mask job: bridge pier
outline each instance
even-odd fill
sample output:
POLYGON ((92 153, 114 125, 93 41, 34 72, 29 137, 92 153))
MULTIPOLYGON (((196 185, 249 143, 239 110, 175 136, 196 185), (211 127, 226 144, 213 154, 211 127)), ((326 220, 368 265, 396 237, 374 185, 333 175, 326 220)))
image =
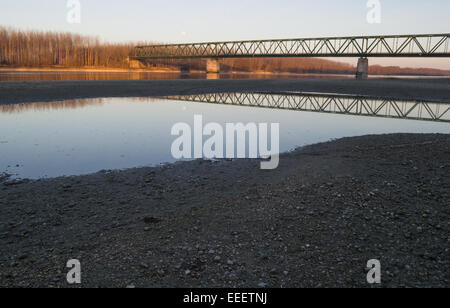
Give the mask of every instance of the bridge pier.
POLYGON ((145 68, 145 66, 141 61, 132 59, 133 58, 128 57, 127 60, 130 69, 140 69, 145 68))
POLYGON ((206 70, 208 74, 216 74, 220 73, 220 66, 219 59, 212 58, 208 58, 207 61, 206 66, 206 70))
POLYGON ((368 79, 369 69, 369 63, 368 58, 359 58, 357 66, 356 79, 358 79, 363 80, 368 79))

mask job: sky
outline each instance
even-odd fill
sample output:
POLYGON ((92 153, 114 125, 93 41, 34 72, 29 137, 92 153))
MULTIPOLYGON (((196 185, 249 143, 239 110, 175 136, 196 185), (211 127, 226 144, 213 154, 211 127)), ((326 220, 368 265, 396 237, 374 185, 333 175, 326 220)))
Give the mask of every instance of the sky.
MULTIPOLYGON (((450 0, 379 0, 381 23, 368 23, 367 16, 372 9, 367 7, 369 0, 229 0, 225 1, 211 0, 41 0, 1 0, 0 25, 23 29, 62 31, 66 31, 96 36, 106 41, 139 41, 173 43, 253 39, 300 38, 330 36, 437 33, 450 33, 450 0), (69 23, 66 18, 71 11, 67 4, 72 1, 78 1, 81 5, 80 23, 69 23)), ((450 69, 450 59, 372 59, 371 64, 410 66, 418 67, 423 66, 450 69)))

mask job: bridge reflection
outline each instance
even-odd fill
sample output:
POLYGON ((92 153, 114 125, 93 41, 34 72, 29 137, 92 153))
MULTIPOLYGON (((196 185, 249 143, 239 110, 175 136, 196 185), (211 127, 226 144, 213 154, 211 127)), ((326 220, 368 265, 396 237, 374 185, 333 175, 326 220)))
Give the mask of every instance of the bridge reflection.
POLYGON ((223 93, 219 94, 210 94, 179 96, 171 96, 167 99, 182 101, 186 101, 202 103, 275 109, 294 110, 299 111, 349 115, 405 119, 426 121, 443 122, 450 123, 450 102, 446 103, 442 103, 422 101, 411 101, 394 99, 374 98, 354 96, 320 94, 308 93, 223 93))
MULTIPOLYGON (((125 99, 132 102, 149 102, 161 99, 201 103, 259 108, 276 109, 323 113, 360 116, 392 118, 450 123, 450 102, 412 101, 404 100, 344 95, 307 93, 261 93, 226 93, 160 97, 131 97, 125 99)), ((19 113, 28 111, 39 112, 54 110, 61 110, 85 108, 89 106, 102 105, 112 101, 106 98, 94 98, 90 99, 82 99, 48 102, 6 105, 0 106, 0 113, 19 113)))

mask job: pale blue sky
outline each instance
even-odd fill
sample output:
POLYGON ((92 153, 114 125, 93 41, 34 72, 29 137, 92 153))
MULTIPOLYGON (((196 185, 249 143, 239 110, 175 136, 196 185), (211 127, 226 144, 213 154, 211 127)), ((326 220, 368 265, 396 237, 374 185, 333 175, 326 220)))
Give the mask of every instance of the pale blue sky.
MULTIPOLYGON (((68 11, 67 0, 1 0, 0 24, 17 28, 76 32, 84 34, 94 35, 108 41, 135 41, 180 42, 307 37, 324 36, 359 35, 425 33, 450 33, 450 0, 381 0, 382 19, 380 24, 369 24, 366 19, 368 11, 367 0, 231 0, 224 1, 207 0, 81 0, 81 24, 69 24, 66 20, 68 11)), ((450 69, 450 61, 446 59, 423 61, 433 67, 443 66, 450 69)), ((388 64, 396 64, 398 60, 376 60, 388 64)))

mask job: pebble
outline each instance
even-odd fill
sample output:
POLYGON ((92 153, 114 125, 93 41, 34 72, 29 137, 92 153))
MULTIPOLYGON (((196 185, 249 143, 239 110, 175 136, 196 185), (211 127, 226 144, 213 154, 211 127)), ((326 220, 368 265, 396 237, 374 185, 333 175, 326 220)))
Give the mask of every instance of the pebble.
POLYGON ((266 288, 267 286, 267 284, 263 282, 262 282, 258 284, 258 287, 262 288, 266 288))
POLYGON ((270 258, 269 257, 268 254, 264 253, 260 253, 260 257, 262 260, 266 260, 270 258))

